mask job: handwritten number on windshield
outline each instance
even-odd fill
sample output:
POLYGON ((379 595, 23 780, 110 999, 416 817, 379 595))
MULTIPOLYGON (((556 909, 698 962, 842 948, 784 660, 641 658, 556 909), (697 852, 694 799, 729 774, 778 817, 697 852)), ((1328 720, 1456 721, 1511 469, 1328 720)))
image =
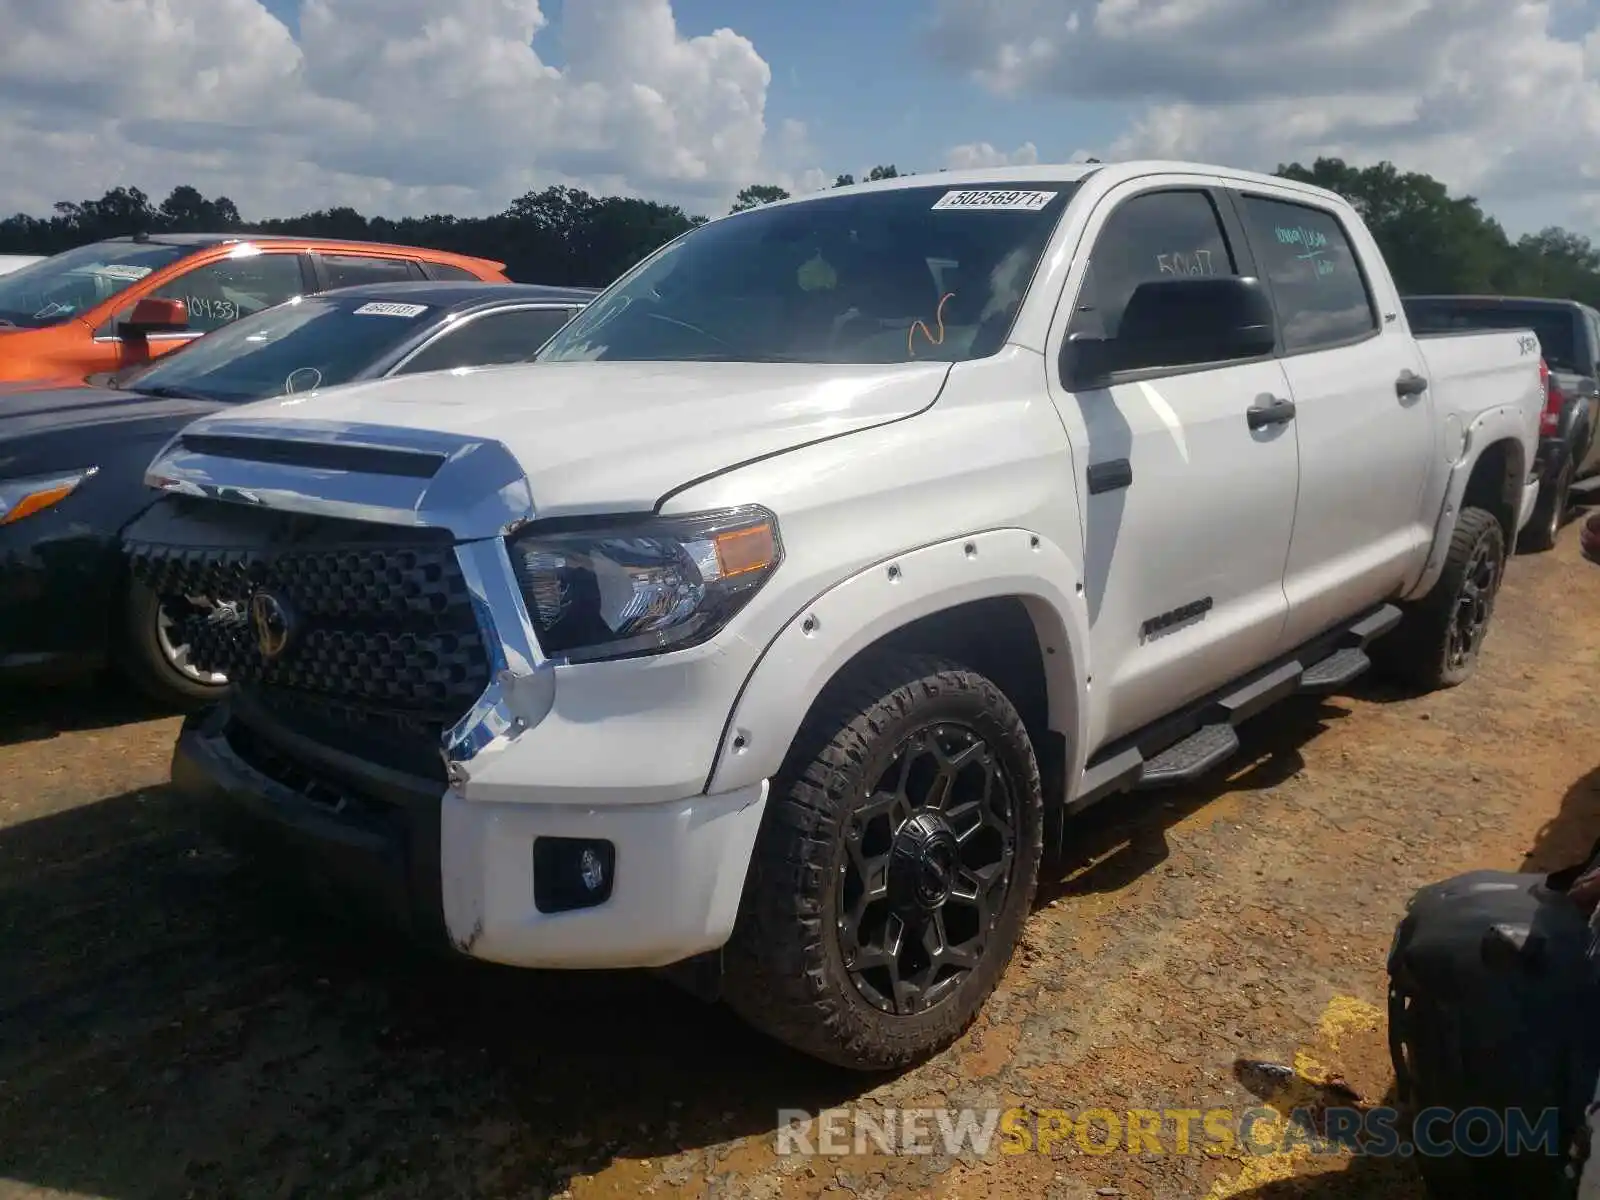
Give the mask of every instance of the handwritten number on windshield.
POLYGON ((907 341, 907 352, 909 357, 914 358, 915 352, 913 343, 916 332, 919 328, 932 347, 944 344, 945 328, 943 318, 943 311, 945 303, 956 294, 952 292, 942 295, 936 310, 936 323, 938 327, 938 334, 936 338, 926 324, 918 318, 908 330, 907 341))

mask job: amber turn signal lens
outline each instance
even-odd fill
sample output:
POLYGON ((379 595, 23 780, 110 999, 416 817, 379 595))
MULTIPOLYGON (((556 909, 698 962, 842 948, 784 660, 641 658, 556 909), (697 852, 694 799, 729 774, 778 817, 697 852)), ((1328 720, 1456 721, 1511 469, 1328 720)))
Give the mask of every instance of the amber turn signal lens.
POLYGON ((718 533, 713 537, 717 558, 723 577, 728 578, 767 568, 775 559, 777 550, 775 537, 771 524, 763 523, 755 526, 718 533))
POLYGON ((47 508, 65 498, 75 489, 76 483, 54 487, 31 493, 20 500, 0 518, 0 525, 10 524, 34 513, 47 508))

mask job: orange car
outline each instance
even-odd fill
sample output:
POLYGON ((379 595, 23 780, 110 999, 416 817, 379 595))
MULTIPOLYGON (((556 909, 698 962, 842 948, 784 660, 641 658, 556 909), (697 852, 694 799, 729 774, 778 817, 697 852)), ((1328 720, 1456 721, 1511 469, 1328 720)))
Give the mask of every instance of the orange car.
POLYGON ((154 234, 110 239, 77 247, 0 277, 0 381, 73 380, 137 365, 243 316, 298 296, 355 284, 426 279, 471 279, 506 282, 503 263, 417 247, 296 237, 232 234, 154 234))

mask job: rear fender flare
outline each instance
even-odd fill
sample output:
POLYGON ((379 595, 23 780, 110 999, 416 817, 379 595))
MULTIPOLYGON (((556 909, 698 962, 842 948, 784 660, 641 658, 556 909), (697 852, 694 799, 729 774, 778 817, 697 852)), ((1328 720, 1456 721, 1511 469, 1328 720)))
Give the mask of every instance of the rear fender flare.
MULTIPOLYGON (((1401 599, 1418 600, 1429 592, 1442 573, 1463 500, 1475 469, 1488 448, 1501 443, 1510 443, 1515 461, 1515 474, 1519 482, 1526 480, 1530 464, 1527 443, 1526 413, 1514 405, 1503 405, 1483 411, 1466 427, 1456 456, 1450 463, 1444 500, 1437 518, 1427 559, 1419 574, 1403 592, 1401 599)), ((1517 515, 1520 495, 1511 499, 1513 513, 1517 515)))

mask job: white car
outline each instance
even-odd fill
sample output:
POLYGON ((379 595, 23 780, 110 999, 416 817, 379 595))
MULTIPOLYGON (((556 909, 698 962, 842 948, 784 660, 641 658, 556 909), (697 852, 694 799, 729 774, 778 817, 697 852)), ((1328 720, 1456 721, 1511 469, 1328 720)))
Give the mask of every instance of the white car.
POLYGON ((46 256, 32 255, 0 254, 0 275, 8 274, 42 260, 46 256))
POLYGON ((346 880, 417 933, 480 959, 539 968, 670 967, 765 1031, 818 1058, 860 1069, 907 1064, 950 1044, 975 1016, 1013 953, 1042 868, 1083 806, 1133 789, 1187 782, 1237 750, 1236 725, 1282 697, 1342 688, 1378 657, 1423 688, 1458 684, 1474 669, 1507 555, 1538 492, 1530 473, 1543 398, 1538 339, 1519 330, 1414 339, 1373 238, 1346 201, 1298 182, 1206 166, 1158 162, 1021 168, 904 177, 764 206, 692 229, 621 277, 525 366, 351 386, 304 407, 293 397, 202 418, 155 458, 145 480, 168 493, 127 534, 131 567, 160 592, 209 595, 230 605, 190 652, 238 683, 233 699, 187 722, 174 755, 174 781, 224 811, 253 813, 315 859, 317 880, 346 880))

